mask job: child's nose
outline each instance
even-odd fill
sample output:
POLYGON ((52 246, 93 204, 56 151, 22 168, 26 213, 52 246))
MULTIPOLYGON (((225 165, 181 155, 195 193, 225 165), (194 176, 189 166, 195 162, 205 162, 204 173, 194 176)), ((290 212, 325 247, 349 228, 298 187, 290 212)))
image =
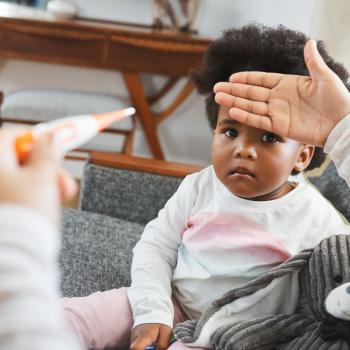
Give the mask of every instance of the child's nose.
POLYGON ((237 142, 237 143, 234 148, 233 153, 233 154, 235 158, 239 158, 255 160, 257 157, 257 153, 255 147, 251 144, 243 142, 237 142))

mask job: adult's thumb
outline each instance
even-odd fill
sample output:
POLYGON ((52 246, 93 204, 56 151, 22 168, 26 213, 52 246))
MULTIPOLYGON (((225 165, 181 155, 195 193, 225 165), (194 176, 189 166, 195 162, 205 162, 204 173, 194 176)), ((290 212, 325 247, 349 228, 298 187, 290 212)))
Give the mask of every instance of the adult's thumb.
POLYGON ((311 39, 306 44, 304 48, 304 57, 306 64, 311 77, 315 80, 317 80, 328 77, 334 73, 332 72, 324 61, 318 50, 316 41, 311 39))

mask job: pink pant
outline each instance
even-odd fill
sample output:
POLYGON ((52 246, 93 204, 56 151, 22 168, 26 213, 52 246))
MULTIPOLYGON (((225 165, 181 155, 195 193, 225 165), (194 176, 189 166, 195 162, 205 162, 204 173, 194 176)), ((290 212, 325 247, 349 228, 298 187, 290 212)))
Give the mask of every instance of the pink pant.
MULTIPOLYGON (((66 317, 74 331, 86 349, 103 349, 107 347, 117 346, 121 349, 128 348, 130 339, 130 334, 133 324, 133 318, 131 309, 127 294, 127 288, 120 288, 107 291, 94 293, 86 297, 72 298, 63 298, 62 302, 66 317)), ((182 311, 174 300, 174 326, 178 323, 187 320, 182 311)), ((167 349, 172 350, 182 350, 187 349, 196 350, 201 350, 201 348, 190 348, 179 342, 175 342, 167 349)))

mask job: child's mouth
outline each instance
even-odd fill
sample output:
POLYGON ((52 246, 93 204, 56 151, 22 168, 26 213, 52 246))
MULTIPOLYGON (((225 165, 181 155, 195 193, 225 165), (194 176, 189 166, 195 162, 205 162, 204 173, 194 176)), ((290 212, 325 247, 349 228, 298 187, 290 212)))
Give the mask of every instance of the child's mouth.
POLYGON ((243 167, 237 167, 232 171, 230 175, 232 176, 246 178, 255 178, 254 174, 253 174, 247 169, 243 167))

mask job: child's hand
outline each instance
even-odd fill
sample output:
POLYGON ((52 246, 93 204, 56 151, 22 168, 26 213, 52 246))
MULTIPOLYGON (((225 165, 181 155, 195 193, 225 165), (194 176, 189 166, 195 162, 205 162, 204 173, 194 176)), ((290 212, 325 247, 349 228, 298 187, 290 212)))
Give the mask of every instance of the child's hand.
POLYGON ((294 139, 303 143, 323 146, 330 132, 334 127, 350 110, 350 93, 336 74, 331 71, 323 60, 317 49, 315 41, 309 40, 305 46, 304 53, 305 61, 311 77, 259 72, 245 72, 233 74, 228 82, 217 83, 214 88, 216 103, 230 108, 230 115, 233 119, 251 126, 273 132, 282 136, 294 139))
POLYGON ((169 341, 172 331, 172 329, 168 326, 163 324, 153 323, 149 323, 147 324, 142 324, 137 326, 132 330, 131 335, 131 341, 130 350, 144 350, 145 347, 151 345, 156 345, 156 350, 163 350, 167 349, 169 345, 169 341))
POLYGON ((61 167, 61 157, 51 143, 50 135, 44 135, 38 139, 27 162, 22 167, 18 162, 17 156, 14 145, 15 137, 19 134, 18 130, 1 129, 0 134, 0 204, 14 204, 30 208, 42 214, 52 221, 57 224, 59 220, 60 206, 60 202, 70 199, 75 195, 77 186, 75 182, 61 167))

